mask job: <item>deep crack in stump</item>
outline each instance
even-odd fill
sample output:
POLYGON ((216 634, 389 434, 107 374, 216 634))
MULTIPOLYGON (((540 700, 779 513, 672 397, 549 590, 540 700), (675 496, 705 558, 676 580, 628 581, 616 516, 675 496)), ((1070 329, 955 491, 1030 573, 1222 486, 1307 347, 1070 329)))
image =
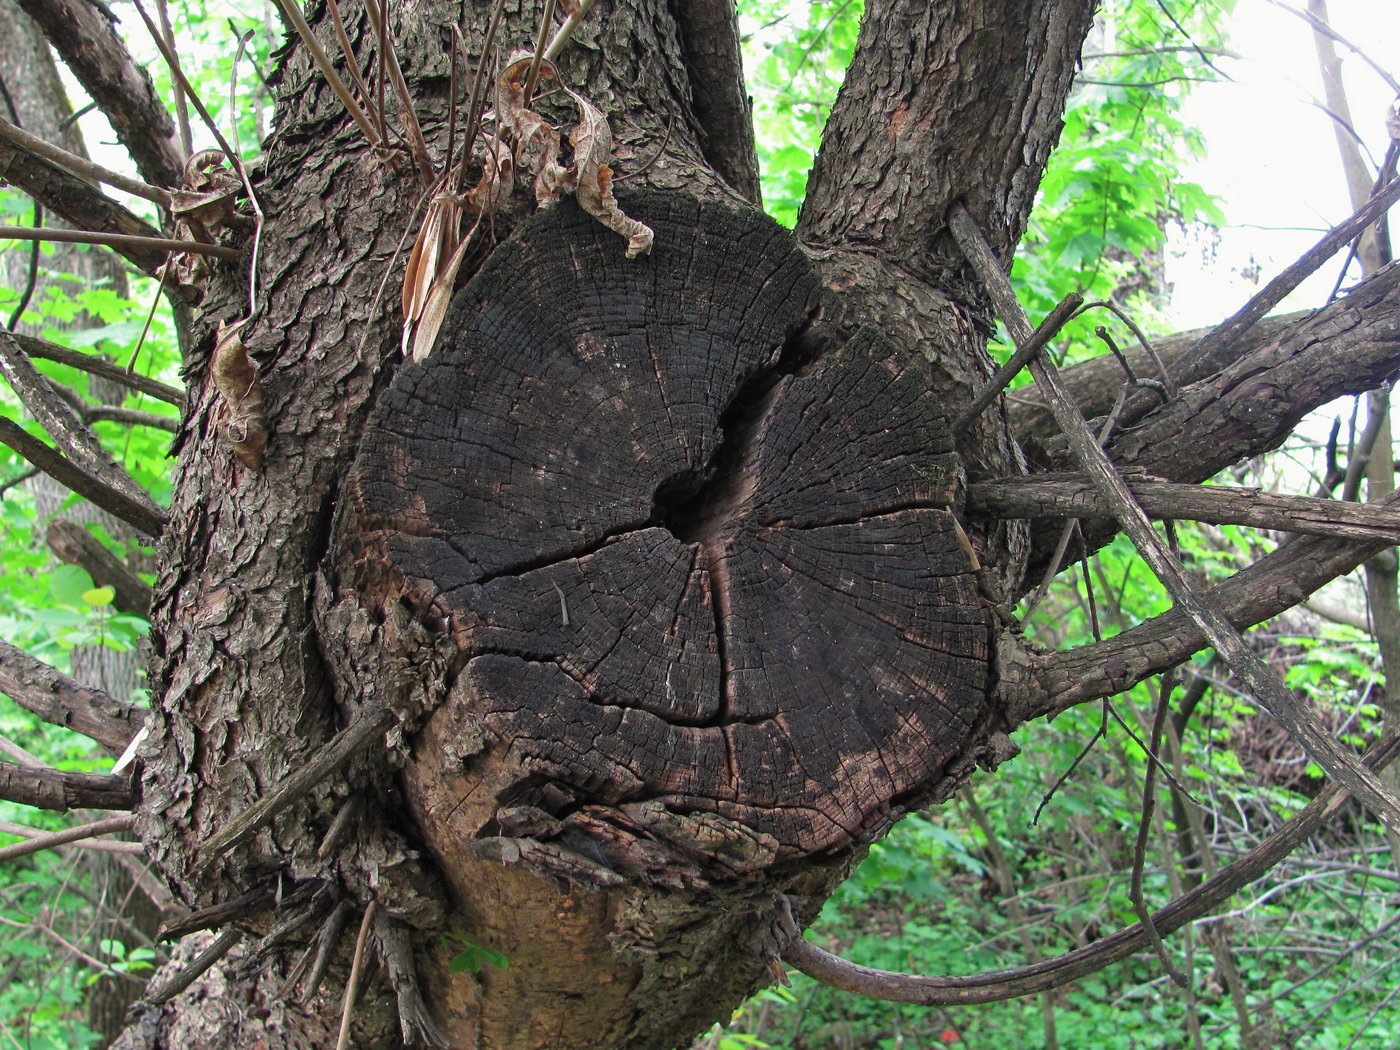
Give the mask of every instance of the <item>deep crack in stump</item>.
POLYGON ((926 394, 920 370, 869 330, 839 340, 821 316, 819 277, 787 233, 762 216, 674 196, 632 195, 626 204, 657 230, 652 256, 629 262, 620 239, 566 203, 523 225, 457 297, 432 358, 401 370, 380 402, 343 496, 332 553, 339 602, 356 601, 375 624, 402 607, 455 646, 445 698, 413 738, 407 790, 424 834, 439 855, 472 840, 487 854, 569 882, 690 886, 755 879, 817 853, 832 855, 885 829, 891 810, 934 785, 984 722, 990 658, 986 611, 952 515, 958 468, 942 411, 926 394))

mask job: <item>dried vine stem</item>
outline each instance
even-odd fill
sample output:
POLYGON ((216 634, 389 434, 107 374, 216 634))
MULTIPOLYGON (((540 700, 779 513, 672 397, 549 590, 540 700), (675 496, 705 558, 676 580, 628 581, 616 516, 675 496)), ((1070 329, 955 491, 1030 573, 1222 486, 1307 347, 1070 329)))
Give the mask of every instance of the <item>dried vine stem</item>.
POLYGON ((0 118, 0 137, 79 176, 109 185, 167 208, 172 201, 169 191, 113 171, 30 134, 9 121, 0 118))
POLYGON ((349 1047, 350 1027, 359 986, 366 945, 377 907, 377 901, 372 899, 365 908, 354 951, 350 973, 343 998, 341 1022, 336 1050, 345 1050, 349 1047))
MULTIPOLYGON (((134 824, 134 816, 128 814, 104 819, 53 832, 35 834, 24 841, 0 848, 0 863, 45 850, 105 835, 129 831, 134 824)), ((139 844, 131 843, 140 850, 139 844)))
POLYGON ((239 261, 243 255, 242 250, 228 246, 167 238, 81 230, 64 230, 55 228, 0 225, 0 239, 92 244, 116 248, 143 248, 206 255, 230 261, 239 261))
MULTIPOLYGON (((784 961, 824 984, 871 998, 924 1005, 963 1005, 1000 1001, 1060 987, 1130 956, 1149 945, 1149 934, 1141 922, 1058 958, 1020 968, 962 977, 930 976, 883 971, 854 964, 831 954, 801 938, 784 897, 780 907, 780 921, 788 940, 783 950, 784 961)), ((1299 814, 1249 852, 1197 887, 1153 914, 1152 919, 1159 935, 1169 934, 1206 915, 1287 857, 1339 810, 1350 796, 1345 786, 1332 782, 1299 814)), ((1384 769, 1400 752, 1400 731, 1390 730, 1370 749, 1364 760, 1369 771, 1384 769)))
MULTIPOLYGON (((1095 439, 1081 413, 1059 384, 1056 368, 1041 356, 1029 365, 1080 465, 1108 504, 1138 551, 1184 612, 1195 622, 1210 643, 1247 686, 1257 702, 1300 744, 1307 755, 1357 796, 1388 828, 1400 835, 1400 798, 1355 759, 1274 672, 1249 648, 1225 616, 1199 594, 1095 439)), ((1018 343, 1030 339, 1033 329, 974 218, 960 202, 951 208, 948 216, 951 233, 983 281, 1006 326, 1018 343)))

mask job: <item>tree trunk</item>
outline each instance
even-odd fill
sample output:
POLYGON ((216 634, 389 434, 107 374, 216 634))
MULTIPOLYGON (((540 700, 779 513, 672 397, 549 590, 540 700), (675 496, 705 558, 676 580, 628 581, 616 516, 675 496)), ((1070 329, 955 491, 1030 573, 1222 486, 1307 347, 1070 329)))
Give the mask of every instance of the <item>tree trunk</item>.
MULTIPOLYGON (((744 109, 733 62, 735 23, 714 5, 618 0, 598 4, 559 62, 560 81, 601 108, 611 126, 623 209, 655 230, 650 255, 626 258, 628 243, 567 198, 537 217, 527 177, 482 226, 434 352, 421 364, 400 359, 403 246, 421 224, 426 194, 403 150, 370 146, 298 43, 283 52, 276 125, 256 180, 264 221, 251 312, 244 268, 217 264, 186 366, 191 392, 153 605, 153 712, 144 749, 138 829, 156 864, 203 924, 234 931, 181 947, 183 963, 205 948, 214 967, 183 993, 160 974, 123 1047, 333 1047, 351 974, 369 972, 350 1017, 353 1044, 528 1048, 679 1046, 781 972, 778 921, 788 907, 804 926, 869 844, 910 809, 949 798, 978 764, 993 766, 1013 751, 1004 733, 1047 701, 1018 694, 1036 675, 1000 604, 1019 590, 1031 544, 1028 524, 966 513, 965 481, 1024 474, 1019 447, 996 409, 955 435, 948 422, 990 376, 991 309, 943 218, 962 202, 1008 267, 1051 146, 1093 4, 1087 0, 872 1, 794 235, 757 213, 751 139, 724 126, 744 109), (211 359, 238 339, 254 365, 270 436, 259 462, 217 390, 211 359)), ((447 142, 450 26, 460 21, 469 54, 482 56, 490 6, 429 0, 393 10, 390 29, 432 160, 440 169, 447 142)), ((372 84, 382 57, 363 6, 343 3, 350 39, 372 84)), ((534 39, 535 6, 506 3, 503 52, 534 39)), ((556 125, 578 119, 566 95, 540 101, 556 125)), ((329 13, 314 10, 315 32, 332 42, 329 13)))

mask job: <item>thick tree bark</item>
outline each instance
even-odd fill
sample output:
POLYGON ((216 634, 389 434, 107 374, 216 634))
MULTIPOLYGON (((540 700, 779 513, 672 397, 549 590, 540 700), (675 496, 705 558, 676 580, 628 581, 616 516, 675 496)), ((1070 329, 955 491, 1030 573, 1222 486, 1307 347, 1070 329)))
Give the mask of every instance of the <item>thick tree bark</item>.
MULTIPOLYGON (((538 218, 526 177, 483 227, 434 353, 420 365, 400 359, 399 283, 426 201, 415 163, 398 150, 370 147, 298 42, 282 52, 277 123, 255 183, 264 216, 253 306, 243 267, 216 261, 186 362, 190 395, 153 604, 153 710, 141 761, 138 829, 157 866, 194 914, 183 928, 225 930, 180 948, 180 961, 210 967, 188 992, 171 970, 152 987, 170 991, 127 1031, 123 1047, 331 1047, 361 917, 373 963, 352 1015, 354 1043, 538 1048, 678 1046, 775 974, 787 902, 804 925, 873 840, 909 809, 946 799, 974 769, 1008 757, 1006 730, 1075 696, 1131 680, 1202 643, 1178 622, 1157 624, 1144 652, 1100 654, 1092 667, 1023 650, 1000 605, 1020 588, 1034 529, 967 509, 964 480, 1023 475, 1021 450, 999 411, 954 435, 947 421, 991 375, 987 298, 945 227, 950 206, 965 203, 1008 266, 1056 134, 1091 0, 870 0, 851 73, 834 110, 798 229, 790 236, 757 214, 752 144, 735 60, 734 19, 723 5, 601 1, 560 61, 560 80, 599 106, 612 130, 622 206, 656 231, 650 256, 627 260, 624 241, 566 200, 538 218), (234 324, 256 370, 270 437, 260 466, 236 457, 211 358, 234 324), (509 968, 454 972, 482 948, 506 954, 509 968)), ((446 152, 451 25, 481 62, 490 4, 391 4, 390 29, 433 164, 446 152)), ((362 4, 341 4, 359 63, 373 78, 383 56, 362 4)), ((503 54, 534 40, 536 5, 505 3, 503 54)), ((1189 392, 1199 412, 1238 398, 1251 379, 1234 374, 1189 392)), ((132 149, 168 185, 169 140, 132 149)), ((1158 451, 1185 445, 1176 405, 1143 422, 1175 428, 1158 451)), ((577 120, 565 95, 539 103, 555 124, 577 120)), ((1242 618, 1278 597, 1274 591, 1225 603, 1242 618)), ((1348 555, 1298 543, 1325 572, 1348 555)), ((330 43, 329 12, 313 8, 314 32, 330 43)), ((1257 351, 1282 369, 1293 359, 1278 345, 1257 351)), ((1255 427, 1240 449, 1273 440, 1276 430, 1255 427)), ((1275 429, 1297 407, 1269 402, 1275 429)))

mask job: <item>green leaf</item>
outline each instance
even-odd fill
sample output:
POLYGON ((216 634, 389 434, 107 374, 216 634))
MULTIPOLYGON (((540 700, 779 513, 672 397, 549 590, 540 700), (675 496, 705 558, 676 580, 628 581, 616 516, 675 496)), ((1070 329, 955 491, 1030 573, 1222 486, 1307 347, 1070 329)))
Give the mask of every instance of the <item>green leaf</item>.
POLYGON ((94 608, 102 608, 110 605, 115 597, 115 588, 109 585, 95 587, 84 592, 81 597, 84 603, 94 608))

